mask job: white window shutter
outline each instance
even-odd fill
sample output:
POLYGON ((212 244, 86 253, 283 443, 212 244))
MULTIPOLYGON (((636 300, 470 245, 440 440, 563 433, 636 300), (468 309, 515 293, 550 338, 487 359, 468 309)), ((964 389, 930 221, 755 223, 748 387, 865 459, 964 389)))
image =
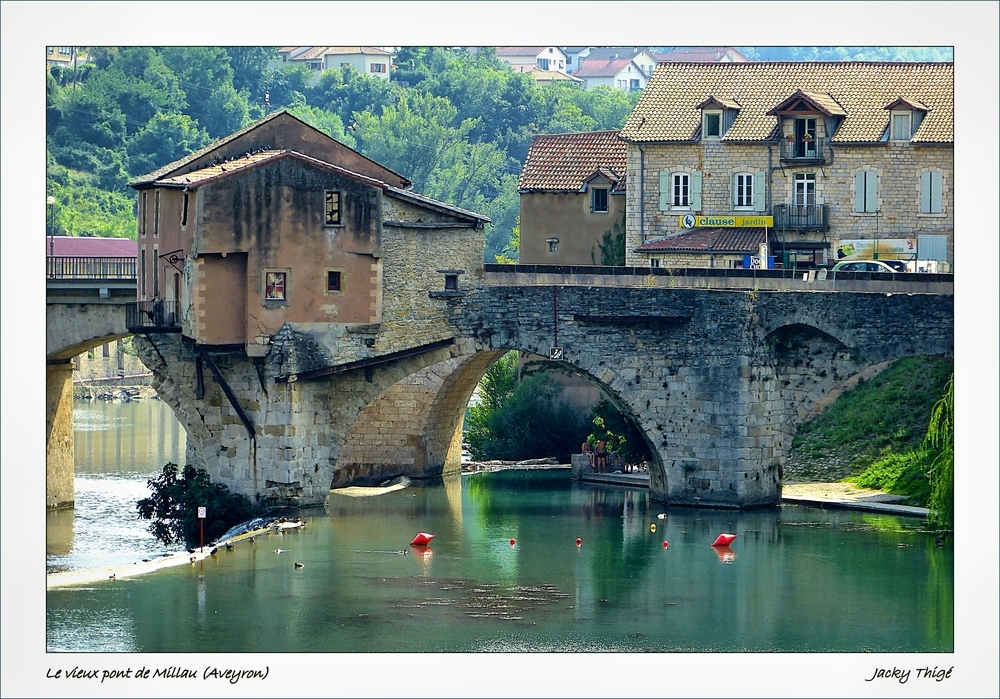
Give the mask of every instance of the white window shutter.
POLYGON ((762 212, 766 210, 766 193, 767 179, 765 171, 756 171, 754 179, 754 211, 758 212, 762 212))
POLYGON ((866 189, 865 194, 866 212, 874 212, 878 209, 877 202, 877 195, 878 177, 876 171, 868 171, 866 175, 865 184, 866 189))
POLYGON ((737 196, 737 175, 734 173, 730 173, 730 206, 731 210, 735 209, 738 201, 737 196))
POLYGON ((670 206, 670 173, 664 170, 659 172, 659 210, 668 210, 670 206))
POLYGON ((854 213, 865 212, 865 202, 864 198, 865 192, 865 172, 864 170, 856 172, 854 180, 854 213))
POLYGON ((696 170, 691 173, 691 206, 693 211, 700 211, 702 207, 702 172, 696 170))
POLYGON ((930 211, 933 213, 941 213, 943 209, 942 197, 943 193, 943 177, 941 173, 935 172, 930 173, 931 191, 930 211))
POLYGON ((931 172, 924 172, 921 174, 920 193, 920 204, 919 211, 922 213, 929 213, 931 210, 931 172))

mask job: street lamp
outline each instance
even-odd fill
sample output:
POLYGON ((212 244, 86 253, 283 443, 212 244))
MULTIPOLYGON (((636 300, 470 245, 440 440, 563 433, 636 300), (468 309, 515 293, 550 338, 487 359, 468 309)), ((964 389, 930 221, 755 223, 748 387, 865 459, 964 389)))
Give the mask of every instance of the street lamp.
POLYGON ((49 218, 48 224, 49 242, 49 257, 54 256, 54 243, 53 238, 54 234, 53 225, 53 220, 55 197, 50 195, 46 200, 48 208, 49 218))

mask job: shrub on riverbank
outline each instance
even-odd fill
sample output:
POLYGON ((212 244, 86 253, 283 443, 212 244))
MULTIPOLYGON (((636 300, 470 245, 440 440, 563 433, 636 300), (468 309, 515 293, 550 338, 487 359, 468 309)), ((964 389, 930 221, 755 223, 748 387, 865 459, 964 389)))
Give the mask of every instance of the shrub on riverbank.
POLYGON ((157 478, 147 481, 153 495, 138 502, 137 507, 140 519, 152 519, 148 530, 159 540, 168 545, 181 540, 189 549, 198 546, 201 538, 201 524, 198 517, 198 507, 207 507, 207 516, 204 521, 204 541, 214 542, 231 527, 261 514, 262 508, 254 504, 245 496, 231 493, 225 485, 212 483, 206 471, 188 465, 181 469, 175 463, 167 463, 157 478))

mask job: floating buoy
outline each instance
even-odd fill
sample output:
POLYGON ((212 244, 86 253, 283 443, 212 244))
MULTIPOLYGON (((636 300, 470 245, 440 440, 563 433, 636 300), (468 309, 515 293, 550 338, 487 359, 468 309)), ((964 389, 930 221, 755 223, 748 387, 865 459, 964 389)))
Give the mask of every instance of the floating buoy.
POLYGON ((650 531, 653 533, 655 533, 656 529, 656 527, 655 523, 651 523, 653 524, 650 524, 650 531))
POLYGON ((513 546, 516 544, 515 539, 511 538, 509 541, 510 545, 513 546))
POLYGON ((410 543, 412 545, 425 545, 429 543, 434 537, 434 535, 422 532, 418 533, 410 543))
POLYGON ((665 520, 666 518, 666 513, 661 513, 657 515, 657 518, 661 520, 665 520))
POLYGON ((662 546, 664 549, 668 548, 668 541, 664 540, 662 544, 662 546))
POLYGON ((737 538, 737 534, 721 533, 717 538, 711 546, 728 546, 737 538))
POLYGON ((582 540, 581 538, 577 538, 575 542, 577 546, 580 546, 582 544, 582 540))

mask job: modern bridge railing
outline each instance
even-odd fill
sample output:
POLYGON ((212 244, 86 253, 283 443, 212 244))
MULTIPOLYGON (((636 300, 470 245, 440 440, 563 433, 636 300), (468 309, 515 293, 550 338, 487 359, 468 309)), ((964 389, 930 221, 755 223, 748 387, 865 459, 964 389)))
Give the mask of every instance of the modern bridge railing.
POLYGON ((47 279, 83 279, 106 280, 129 280, 134 281, 136 277, 136 259, 132 257, 62 257, 48 256, 47 261, 47 279))

